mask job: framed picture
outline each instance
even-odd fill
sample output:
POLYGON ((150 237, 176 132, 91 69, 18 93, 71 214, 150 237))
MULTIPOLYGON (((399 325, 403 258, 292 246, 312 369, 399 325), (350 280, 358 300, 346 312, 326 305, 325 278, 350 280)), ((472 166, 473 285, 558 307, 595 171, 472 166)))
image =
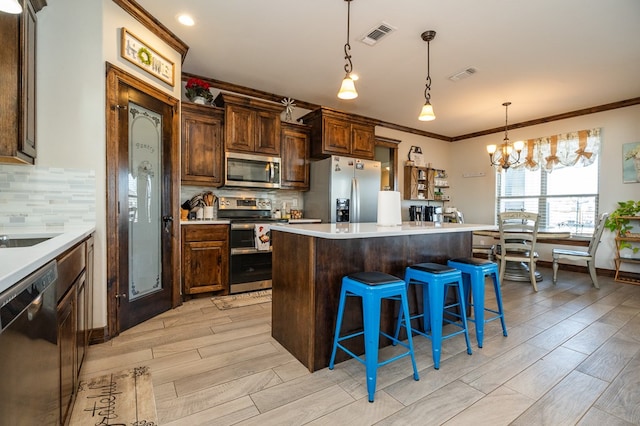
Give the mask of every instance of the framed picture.
POLYGON ((150 74, 173 87, 174 86, 175 64, 154 50, 139 38, 123 27, 121 31, 121 57, 136 65, 150 74))
POLYGON ((640 183, 640 142, 636 142, 634 143, 629 143, 623 144, 623 183, 640 183))

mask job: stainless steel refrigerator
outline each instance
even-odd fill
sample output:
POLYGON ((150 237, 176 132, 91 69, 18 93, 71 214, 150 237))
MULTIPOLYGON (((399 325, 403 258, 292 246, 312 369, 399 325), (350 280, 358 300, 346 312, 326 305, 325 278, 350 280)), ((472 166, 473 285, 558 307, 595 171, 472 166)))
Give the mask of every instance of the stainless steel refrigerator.
POLYGON ((334 155, 328 158, 311 163, 310 176, 310 190, 304 194, 304 215, 309 218, 318 218, 325 222, 335 223, 340 222, 360 223, 377 221, 377 203, 381 182, 381 163, 377 161, 359 159, 334 155))

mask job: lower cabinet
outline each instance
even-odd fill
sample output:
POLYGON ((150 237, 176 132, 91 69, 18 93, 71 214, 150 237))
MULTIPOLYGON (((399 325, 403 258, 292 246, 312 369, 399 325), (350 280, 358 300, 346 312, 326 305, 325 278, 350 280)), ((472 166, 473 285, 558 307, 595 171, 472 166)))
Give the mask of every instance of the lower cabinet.
POLYGON ((58 258, 57 304, 57 326, 59 357, 59 424, 64 425, 69 423, 78 384, 78 379, 89 342, 92 310, 93 236, 72 248, 58 258))
POLYGON ((191 295, 209 292, 216 292, 220 294, 228 294, 229 288, 229 225, 203 224, 191 224, 182 226, 182 261, 183 295, 191 295))
POLYGON ((59 302, 57 310, 58 320, 58 344, 60 360, 59 389, 60 407, 60 425, 68 424, 70 417, 74 397, 76 370, 75 362, 76 358, 76 337, 75 333, 76 325, 77 301, 75 289, 70 289, 64 298, 59 302))

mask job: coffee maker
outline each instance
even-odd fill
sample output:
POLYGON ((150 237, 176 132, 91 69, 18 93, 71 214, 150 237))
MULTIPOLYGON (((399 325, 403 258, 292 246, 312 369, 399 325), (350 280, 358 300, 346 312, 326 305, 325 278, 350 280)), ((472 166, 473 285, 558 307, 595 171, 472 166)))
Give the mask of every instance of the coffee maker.
POLYGON ((337 198, 336 201, 336 223, 349 222, 349 199, 343 198, 337 198))

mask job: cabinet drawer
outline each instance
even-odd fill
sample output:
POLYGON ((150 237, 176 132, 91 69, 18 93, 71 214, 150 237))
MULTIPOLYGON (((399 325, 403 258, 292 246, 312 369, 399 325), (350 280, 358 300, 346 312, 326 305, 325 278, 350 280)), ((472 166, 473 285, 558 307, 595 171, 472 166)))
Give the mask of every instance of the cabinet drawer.
POLYGON ((228 239, 229 227, 228 225, 187 225, 182 228, 184 242, 199 241, 210 241, 221 240, 225 241, 228 239))
POLYGON ((57 298, 60 300, 81 273, 86 268, 86 244, 83 242, 63 254, 58 260, 57 298))

